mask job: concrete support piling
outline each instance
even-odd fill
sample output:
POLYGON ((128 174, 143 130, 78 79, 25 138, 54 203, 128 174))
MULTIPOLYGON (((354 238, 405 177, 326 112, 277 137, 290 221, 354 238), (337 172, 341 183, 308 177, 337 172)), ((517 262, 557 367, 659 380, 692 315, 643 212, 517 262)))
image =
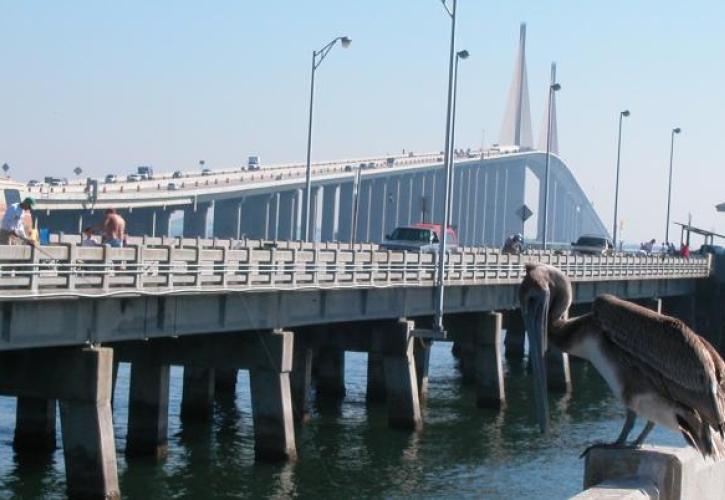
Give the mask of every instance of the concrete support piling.
POLYGON ((420 400, 424 400, 427 396, 428 388, 428 376, 430 357, 430 353, 432 341, 424 339, 415 339, 414 344, 414 350, 416 374, 420 400))
POLYGON ((296 336, 294 343, 294 349, 292 369, 290 376, 290 382, 292 397, 292 403, 293 413, 296 421, 301 422, 306 422, 309 418, 309 398, 311 383, 312 373, 313 351, 304 342, 300 337, 296 336))
POLYGON ((334 347, 321 347, 315 356, 316 374, 316 393, 318 397, 323 397, 331 399, 343 399, 346 393, 344 371, 345 368, 344 351, 334 347))
POLYGON ((422 426, 422 421, 413 348, 414 339, 410 334, 413 326, 412 322, 401 320, 384 327, 384 364, 389 426, 393 428, 413 430, 419 430, 422 426))
POLYGON ((120 498, 110 398, 112 370, 112 350, 107 348, 93 348, 78 351, 75 357, 77 366, 72 368, 78 371, 85 389, 72 397, 60 399, 60 411, 68 493, 71 498, 120 498))
POLYGON ((215 396, 220 397, 229 396, 233 397, 236 393, 238 370, 236 369, 220 368, 215 368, 215 396))
POLYGON ((572 388, 569 359, 568 354, 562 352, 550 344, 546 354, 547 374, 548 387, 551 391, 558 392, 569 392, 572 388))
POLYGON ((370 403, 384 402, 386 398, 385 386, 384 357, 381 351, 372 351, 368 353, 367 366, 367 381, 366 400, 370 403))
POLYGON ((253 413, 255 440, 255 455, 258 460, 265 461, 280 461, 295 460, 297 456, 295 444, 292 401, 289 376, 292 369, 293 347, 293 333, 278 331, 270 334, 278 338, 273 340, 281 344, 281 348, 275 351, 270 350, 269 353, 275 352, 279 354, 278 359, 273 359, 268 365, 260 364, 250 370, 250 383, 253 413))
POLYGON ((525 340, 526 334, 522 316, 519 309, 506 311, 503 315, 503 326, 506 330, 505 339, 505 354, 507 358, 519 360, 523 358, 525 350, 525 340))
POLYGON ((165 456, 167 449, 167 437, 169 394, 169 377, 170 373, 168 364, 161 364, 151 359, 134 361, 131 365, 130 390, 128 416, 128 427, 126 451, 126 456, 153 456, 159 458, 165 456))
POLYGON ((17 397, 16 424, 13 442, 13 448, 17 453, 25 452, 52 451, 56 449, 56 400, 52 399, 25 397, 17 397))
POLYGON ((490 312, 475 315, 475 333, 474 337, 475 361, 476 403, 479 408, 500 408, 505 402, 505 395, 503 369, 503 364, 501 355, 502 325, 502 313, 490 312))
POLYGON ((212 368, 201 368, 190 366, 185 366, 183 376, 183 389, 180 416, 182 420, 199 420, 201 421, 210 420, 213 414, 213 409, 215 382, 215 370, 212 368))

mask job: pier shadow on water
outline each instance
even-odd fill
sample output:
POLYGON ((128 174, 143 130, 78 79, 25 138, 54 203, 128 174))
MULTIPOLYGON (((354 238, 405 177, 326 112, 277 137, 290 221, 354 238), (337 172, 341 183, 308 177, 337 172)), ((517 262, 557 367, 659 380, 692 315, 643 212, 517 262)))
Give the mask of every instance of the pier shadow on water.
MULTIPOLYGON (((124 499, 166 498, 356 498, 449 497, 490 498, 565 498, 581 489, 583 462, 577 457, 586 446, 598 440, 614 440, 621 426, 625 412, 613 399, 599 375, 585 362, 572 361, 573 393, 552 395, 552 430, 542 437, 535 424, 531 404, 531 381, 526 373, 524 361, 508 361, 506 367, 506 404, 500 411, 476 409, 474 387, 463 385, 448 343, 434 344, 431 355, 429 393, 423 405, 424 429, 418 433, 389 430, 385 405, 366 404, 366 354, 346 353, 346 397, 341 403, 313 402, 310 422, 296 426, 299 461, 282 465, 255 464, 248 373, 240 371, 236 397, 217 399, 212 420, 209 424, 180 422, 179 415, 183 370, 172 368, 168 456, 161 461, 124 459, 127 413, 129 368, 122 363, 117 386, 114 419, 121 489, 124 499)), ((12 450, 15 400, 0 397, 0 498, 65 498, 65 480, 62 450, 34 457, 18 456, 12 450)), ((657 428, 651 440, 660 444, 682 445, 681 437, 657 428)))

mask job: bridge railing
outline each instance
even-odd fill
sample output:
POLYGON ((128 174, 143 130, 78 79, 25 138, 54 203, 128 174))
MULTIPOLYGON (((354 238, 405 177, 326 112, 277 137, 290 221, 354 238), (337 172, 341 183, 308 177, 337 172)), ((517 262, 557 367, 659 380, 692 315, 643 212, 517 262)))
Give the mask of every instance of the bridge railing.
MULTIPOLYGON (((432 286, 437 280, 436 254, 385 250, 373 245, 311 244, 248 242, 244 245, 233 244, 229 240, 209 242, 176 240, 169 244, 159 238, 158 244, 135 244, 122 249, 105 246, 85 247, 72 243, 38 247, 22 246, 0 246, 0 297, 134 293, 176 293, 210 291, 364 287, 432 286)), ((688 258, 653 256, 591 256, 549 253, 526 255, 507 255, 490 248, 460 248, 447 254, 446 282, 452 285, 519 283, 524 275, 524 263, 531 261, 549 263, 561 269, 574 281, 592 281, 703 278, 711 275, 710 257, 695 256, 688 258)))

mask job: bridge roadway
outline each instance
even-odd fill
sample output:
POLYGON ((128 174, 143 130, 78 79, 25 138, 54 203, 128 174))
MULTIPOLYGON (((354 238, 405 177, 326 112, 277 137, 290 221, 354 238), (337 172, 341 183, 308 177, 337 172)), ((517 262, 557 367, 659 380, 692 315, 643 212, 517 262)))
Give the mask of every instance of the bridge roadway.
MULTIPOLYGON (((68 491, 73 496, 118 495, 111 401, 119 362, 131 362, 127 456, 162 456, 166 450, 170 364, 185 366, 181 419, 209 419, 215 391, 234 391, 237 369, 249 369, 255 436, 255 450, 258 460, 290 460, 296 458, 294 423, 306 421, 313 363, 317 398, 344 398, 344 351, 368 352, 368 400, 387 402, 389 423, 393 428, 418 429, 422 426, 420 400, 427 392, 427 368, 431 341, 413 338, 413 328, 429 324, 434 310, 435 255, 381 250, 375 245, 316 244, 289 242, 143 238, 126 248, 82 247, 71 241, 38 248, 24 246, 0 247, 0 393, 18 397, 14 448, 19 451, 55 448, 55 401, 59 399, 68 491)), ((575 303, 583 311, 596 295, 606 292, 675 310, 688 321, 694 316, 694 294, 713 272, 710 258, 641 257, 620 255, 605 257, 544 253, 516 256, 503 255, 494 249, 465 247, 448 254, 445 324, 462 368, 464 383, 474 383, 479 407, 499 407, 505 399, 501 352, 502 328, 506 328, 506 355, 523 356, 524 333, 515 295, 527 261, 546 261, 564 270, 574 283, 575 303)), ((550 352, 549 373, 551 390, 569 389, 567 355, 550 352)))
MULTIPOLYGON (((172 214, 180 211, 183 216, 183 234, 188 237, 251 238, 285 240, 303 239, 305 168, 298 164, 244 172, 226 172, 205 176, 194 175, 174 180, 176 189, 168 189, 168 179, 136 183, 102 184, 96 201, 78 185, 59 188, 29 188, 40 199, 34 216, 40 226, 55 232, 79 234, 84 227, 100 223, 104 208, 115 207, 127 221, 127 230, 130 235, 168 236, 172 214)), ((395 163, 389 167, 384 157, 319 164, 313 168, 310 217, 314 241, 379 242, 398 225, 442 220, 445 175, 439 153, 413 156, 394 156, 395 163), (375 166, 358 170, 360 164, 375 166)), ((544 152, 513 149, 506 152, 487 150, 480 154, 460 154, 456 157, 451 220, 462 244, 500 246, 507 236, 524 230, 519 212, 525 201, 536 214, 543 213, 545 157, 544 152)), ((551 159, 548 241, 571 241, 584 233, 605 235, 607 231, 565 163, 554 154, 551 159)), ((528 224, 540 240, 544 217, 534 217, 528 224)))

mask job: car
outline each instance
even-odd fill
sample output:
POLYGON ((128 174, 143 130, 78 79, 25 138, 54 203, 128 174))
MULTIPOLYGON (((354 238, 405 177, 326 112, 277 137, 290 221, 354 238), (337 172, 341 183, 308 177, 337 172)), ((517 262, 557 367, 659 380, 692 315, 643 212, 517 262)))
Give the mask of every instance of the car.
POLYGON ((142 176, 144 180, 148 179, 152 179, 154 178, 154 174, 153 167, 149 166, 138 166, 137 169, 137 173, 142 176))
POLYGON ((113 174, 107 174, 104 181, 107 184, 117 183, 118 182, 118 178, 117 175, 113 174))
POLYGON ((167 183, 167 190, 171 191, 176 190, 178 190, 180 186, 179 185, 177 182, 172 182, 174 181, 167 183))
POLYGON ((581 235, 576 242, 572 242, 571 247, 572 253, 591 255, 611 255, 614 251, 614 246, 611 240, 606 237, 598 235, 581 235))
POLYGON ((172 178, 176 179, 180 178, 183 178, 183 174, 182 172, 177 170, 178 171, 174 171, 172 175, 172 178))
POLYGON ((365 162, 361 163, 360 162, 359 167, 361 169, 366 169, 367 167, 367 163, 363 163, 365 162))
POLYGON ((31 180, 27 183, 27 187, 40 187, 44 186, 44 183, 40 181, 36 180, 31 180))
POLYGON ((377 165, 373 162, 369 162, 368 164, 367 162, 367 168, 375 168, 376 166, 377 165))
POLYGON ((140 175, 138 174, 130 174, 126 177, 126 181, 129 182, 140 182, 142 179, 140 175))
POLYGON ((201 175, 203 176, 207 176, 212 175, 212 171, 210 169, 206 168, 205 168, 201 171, 201 175))
MULTIPOLYGON (((385 239, 380 245, 381 249, 396 250, 403 250, 423 252, 437 252, 440 244, 439 236, 441 233, 441 225, 437 224, 421 223, 408 226, 403 226, 397 227, 391 234, 386 235, 385 239)), ((447 250, 458 246, 458 239, 455 230, 449 226, 447 230, 446 246, 447 250)))
POLYGON ((353 166, 349 164, 348 164, 344 166, 344 171, 349 172, 353 170, 353 166))

